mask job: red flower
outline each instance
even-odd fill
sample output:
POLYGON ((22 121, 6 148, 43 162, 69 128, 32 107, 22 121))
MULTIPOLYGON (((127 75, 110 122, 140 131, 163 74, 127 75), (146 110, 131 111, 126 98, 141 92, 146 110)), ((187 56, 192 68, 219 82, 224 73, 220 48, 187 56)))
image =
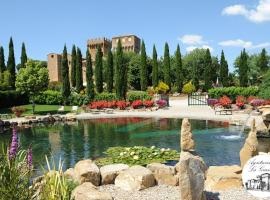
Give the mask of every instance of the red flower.
POLYGON ((127 107, 127 103, 124 101, 117 101, 116 103, 117 107, 121 110, 123 110, 127 107))
POLYGON ((232 102, 230 98, 226 96, 221 97, 219 100, 219 102, 223 107, 227 107, 231 106, 232 102))
POLYGON ((151 100, 145 100, 143 103, 144 106, 148 108, 148 107, 152 107, 154 104, 155 103, 151 100))
POLYGON ((140 100, 136 100, 132 102, 131 106, 134 110, 135 109, 139 108, 143 106, 143 102, 140 100))
POLYGON ((244 96, 237 96, 236 100, 236 104, 239 108, 243 108, 245 104, 246 100, 244 96))

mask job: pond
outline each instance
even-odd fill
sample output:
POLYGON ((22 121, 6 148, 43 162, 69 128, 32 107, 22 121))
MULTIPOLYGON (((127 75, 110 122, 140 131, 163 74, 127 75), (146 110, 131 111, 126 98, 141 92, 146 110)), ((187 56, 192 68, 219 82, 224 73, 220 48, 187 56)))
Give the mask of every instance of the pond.
MULTIPOLYGON (((154 118, 107 118, 103 119, 82 120, 72 124, 41 125, 30 128, 18 130, 20 143, 23 149, 27 149, 30 144, 33 150, 33 159, 35 167, 40 170, 41 166, 45 166, 45 155, 53 156, 57 163, 60 157, 64 162, 64 168, 73 167, 76 162, 85 158, 95 158, 103 156, 103 152, 109 147, 118 146, 154 146, 175 149, 179 151, 179 133, 182 119, 154 118)), ((205 121, 197 120, 191 120, 194 137, 196 144, 196 150, 203 158, 207 165, 226 165, 239 164, 239 152, 243 144, 245 137, 241 130, 241 127, 231 126, 224 122, 205 121)), ((11 132, 0 135, 0 143, 9 143, 11 139, 11 132)))

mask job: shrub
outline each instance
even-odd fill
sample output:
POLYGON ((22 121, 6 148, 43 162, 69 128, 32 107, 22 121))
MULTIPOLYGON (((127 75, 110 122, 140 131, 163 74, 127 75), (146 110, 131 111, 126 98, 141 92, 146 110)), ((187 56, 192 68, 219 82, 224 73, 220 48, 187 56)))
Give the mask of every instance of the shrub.
POLYGON ((48 85, 48 89, 51 90, 55 90, 61 92, 62 88, 62 83, 60 82, 50 82, 48 85))
POLYGON ((95 95, 94 101, 109 101, 118 100, 115 93, 111 93, 103 92, 104 93, 99 93, 95 95))
POLYGON ((259 90, 257 87, 226 87, 222 88, 214 88, 209 90, 208 93, 211 98, 219 98, 223 96, 227 96, 233 100, 236 100, 236 97, 239 96, 249 97, 250 96, 255 96, 258 94, 259 90))
POLYGON ((168 85, 162 81, 161 80, 156 88, 155 87, 155 92, 159 94, 163 94, 168 92, 166 91, 170 91, 168 90, 170 89, 168 85))
POLYGON ((258 99, 258 97, 252 96, 251 96, 247 98, 247 102, 250 104, 254 99, 258 99))
POLYGON ((69 96, 69 101, 70 105, 75 106, 73 105, 80 106, 84 104, 89 104, 90 100, 90 99, 87 95, 83 95, 75 93, 71 93, 70 98, 69 96))
POLYGON ((194 85, 193 85, 191 81, 187 83, 183 86, 183 91, 182 89, 183 93, 187 94, 191 94, 191 93, 196 91, 196 89, 194 85))
POLYGON ((256 107, 264 105, 265 101, 266 100, 260 99, 255 99, 251 101, 250 104, 254 107, 256 107))
POLYGON ((7 91, 0 91, 0 108, 15 106, 20 105, 27 104, 29 102, 29 98, 24 93, 24 95, 14 90, 9 90, 7 91))
POLYGON ((25 108, 21 106, 16 106, 18 107, 15 106, 11 108, 11 111, 14 113, 16 117, 20 117, 22 113, 26 111, 26 109, 25 108))
POLYGON ((237 96, 236 100, 236 104, 239 108, 243 109, 241 108, 244 108, 246 100, 246 98, 242 96, 237 96))
POLYGON ((145 100, 143 103, 143 105, 147 108, 152 107, 154 105, 154 101, 150 100, 145 100))
POLYGON ((218 99, 208 99, 207 101, 209 106, 213 106, 212 107, 219 103, 218 99))
POLYGON ((112 101, 107 103, 108 108, 116 108, 117 106, 117 101, 112 101))
POLYGON ((108 104, 107 101, 93 101, 95 102, 91 102, 90 107, 92 109, 101 109, 108 108, 108 104))
POLYGON ((117 107, 121 110, 125 110, 126 108, 126 107, 130 104, 124 101, 117 101, 116 103, 117 107))
POLYGON ((156 104, 160 107, 158 108, 162 108, 166 106, 167 105, 167 101, 163 99, 161 99, 156 102, 156 104))
POLYGON ((224 107, 227 108, 231 107, 232 102, 230 98, 226 96, 224 96, 219 99, 219 103, 224 107))
POLYGON ((143 91, 130 91, 132 92, 128 92, 127 96, 127 100, 128 102, 132 102, 136 100, 143 100, 141 101, 148 100, 152 100, 152 98, 147 92, 143 91))
POLYGON ((270 70, 268 70, 267 74, 266 72, 263 78, 262 83, 260 86, 260 90, 258 96, 261 98, 266 99, 270 99, 270 88, 269 90, 270 86, 270 70))
POLYGON ((36 102, 34 103, 41 104, 54 105, 58 105, 63 104, 63 99, 62 95, 60 91, 51 90, 47 90, 39 94, 34 96, 33 99, 36 102))
POLYGON ((143 106, 143 102, 140 100, 136 100, 132 102, 131 106, 133 109, 137 109, 143 106))

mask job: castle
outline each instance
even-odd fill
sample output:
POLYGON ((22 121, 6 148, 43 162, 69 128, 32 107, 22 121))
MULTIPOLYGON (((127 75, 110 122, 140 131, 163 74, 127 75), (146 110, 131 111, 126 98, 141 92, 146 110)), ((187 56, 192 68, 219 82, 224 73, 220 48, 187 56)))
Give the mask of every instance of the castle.
MULTIPOLYGON (((87 42, 87 48, 88 48, 94 65, 95 59, 98 46, 100 46, 103 55, 106 56, 110 48, 112 51, 116 51, 117 46, 119 39, 121 42, 123 51, 126 52, 133 52, 138 53, 140 52, 140 48, 141 42, 140 38, 135 35, 129 34, 131 35, 125 35, 112 37, 112 41, 104 37, 103 38, 89 39, 87 42)), ((49 78, 50 82, 62 82, 61 71, 61 63, 62 55, 60 54, 55 53, 51 53, 47 55, 47 65, 49 73, 49 78)), ((84 58, 82 62, 83 78, 83 82, 85 86, 86 83, 86 61, 84 58)), ((68 54, 68 60, 69 72, 71 72, 71 56, 72 55, 68 54)))

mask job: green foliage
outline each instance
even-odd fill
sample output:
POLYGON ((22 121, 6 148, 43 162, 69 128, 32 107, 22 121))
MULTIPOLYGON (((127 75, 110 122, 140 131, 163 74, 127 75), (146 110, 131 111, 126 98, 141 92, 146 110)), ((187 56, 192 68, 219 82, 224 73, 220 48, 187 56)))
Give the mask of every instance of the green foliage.
POLYGON ((66 46, 65 44, 64 48, 61 61, 61 68, 62 84, 62 95, 64 99, 64 102, 66 105, 67 101, 67 100, 70 95, 70 90, 69 73, 69 68, 68 64, 67 51, 66 46))
POLYGON ((152 75, 152 83, 153 87, 156 87, 158 85, 159 81, 158 63, 157 58, 157 54, 155 44, 153 47, 152 65, 152 70, 153 68, 152 75))
POLYGON ((2 73, 6 70, 5 61, 4 50, 2 46, 0 46, 0 83, 1 81, 1 73, 2 73))
POLYGON ((170 89, 168 85, 162 81, 160 81, 157 87, 154 88, 155 92, 159 94, 163 94, 167 93, 170 89))
POLYGON ((246 97, 253 96, 257 96, 259 91, 259 88, 257 87, 225 87, 223 88, 218 88, 210 89, 208 92, 209 96, 212 98, 219 98, 223 96, 227 96, 232 99, 235 100, 237 96, 242 96, 246 97))
POLYGON ((268 58, 267 53, 264 47, 262 50, 262 51, 259 56, 258 63, 257 62, 258 68, 259 68, 261 72, 266 72, 269 68, 269 56, 268 58))
POLYGON ((194 85, 193 86, 192 81, 190 81, 184 85, 183 88, 182 92, 186 94, 191 94, 191 93, 196 91, 196 89, 194 85))
POLYGON ((48 86, 48 90, 53 90, 61 92, 62 90, 62 83, 60 82, 49 82, 48 86))
POLYGON ((170 69, 171 71, 170 63, 170 59, 169 46, 167 42, 165 43, 164 54, 163 66, 164 68, 164 81, 169 87, 170 89, 171 85, 171 76, 170 69))
POLYGON ((13 106, 18 105, 22 105, 28 103, 28 99, 27 95, 22 95, 21 93, 14 90, 8 90, 6 91, 0 91, 0 108, 4 108, 13 106))
POLYGON ((107 57, 107 62, 106 75, 107 91, 111 93, 113 90, 113 85, 114 75, 113 60, 113 55, 111 51, 111 49, 109 49, 107 57))
POLYGON ((10 87, 11 85, 14 89, 15 84, 16 74, 15 70, 16 66, 15 62, 14 47, 12 38, 10 38, 9 47, 9 54, 7 64, 7 69, 10 73, 11 77, 11 82, 10 87))
POLYGON ((9 71, 7 70, 5 70, 2 74, 2 81, 1 85, 5 87, 13 89, 12 88, 11 83, 12 79, 11 81, 11 75, 9 71))
POLYGON ((235 63, 235 68, 237 68, 237 71, 239 76, 240 86, 242 87, 246 87, 248 84, 248 70, 249 72, 248 65, 248 55, 245 50, 245 48, 241 53, 238 61, 237 59, 235 63))
POLYGON ((83 82, 82 67, 82 56, 81 51, 78 47, 77 49, 76 60, 76 88, 77 92, 80 92, 83 88, 83 82))
POLYGON ((101 48, 102 47, 98 46, 96 55, 95 64, 95 76, 96 90, 98 93, 102 93, 103 91, 103 68, 102 53, 101 48))
POLYGON ((93 74, 92 62, 91 57, 91 53, 90 55, 89 50, 87 47, 86 58, 86 80, 87 84, 86 91, 87 96, 91 99, 93 99, 95 95, 94 89, 93 74))
POLYGON ((87 95, 83 94, 71 93, 70 98, 69 96, 69 101, 70 105, 75 106, 75 105, 79 106, 88 104, 90 102, 90 98, 87 95))
POLYGON ((142 101, 146 100, 150 100, 153 98, 149 95, 148 94, 148 93, 144 91, 130 91, 129 93, 128 91, 127 97, 127 101, 132 102, 136 100, 142 100, 142 101))
POLYGON ((229 72, 228 68, 228 64, 225 58, 224 52, 222 49, 220 64, 220 81, 223 86, 226 87, 229 85, 228 80, 229 72))
POLYGON ((100 93, 95 96, 94 100, 97 101, 109 101, 118 100, 118 99, 115 93, 111 93, 103 92, 104 93, 100 93))
POLYGON ((210 52, 209 48, 208 50, 207 48, 204 60, 205 67, 204 72, 204 90, 207 91, 211 88, 212 84, 212 77, 211 77, 213 72, 212 71, 212 60, 210 52))
POLYGON ((75 88, 76 86, 76 47, 74 44, 72 48, 71 61, 71 86, 75 88))
POLYGON ((177 49, 175 54, 175 58, 176 62, 175 60, 176 64, 175 62, 176 68, 175 66, 176 70, 176 82, 177 92, 181 93, 180 92, 182 91, 183 83, 183 77, 182 62, 181 54, 179 45, 177 45, 177 49))
POLYGON ((220 65, 218 59, 218 57, 212 57, 211 72, 210 76, 211 78, 212 83, 216 83, 217 79, 217 77, 220 75, 218 74, 220 69, 220 65))
POLYGON ((97 165, 102 166, 109 164, 117 163, 121 163, 131 165, 129 166, 136 165, 145 165, 156 162, 164 163, 169 160, 179 160, 179 153, 175 150, 161 148, 163 149, 161 149, 154 146, 150 147, 150 148, 142 146, 136 146, 132 147, 112 147, 108 149, 105 153, 106 157, 105 158, 101 158, 96 160, 97 165))
POLYGON ((270 99, 270 70, 268 70, 268 72, 264 75, 262 83, 259 88, 260 88, 259 91, 259 96, 262 98, 266 99, 270 99))
POLYGON ((140 62, 141 60, 140 67, 141 65, 140 70, 140 83, 141 89, 142 91, 146 91, 147 87, 147 58, 145 46, 144 41, 142 41, 141 48, 141 58, 140 62))
POLYGON ((128 83, 130 88, 132 89, 139 90, 141 89, 140 84, 140 71, 141 59, 139 54, 133 54, 129 62, 128 69, 128 83))
POLYGON ((31 98, 39 93, 43 91, 47 88, 49 80, 48 73, 48 69, 43 67, 42 67, 40 62, 36 61, 29 60, 26 64, 26 67, 20 69, 17 75, 16 82, 16 90, 22 93, 23 94, 27 94, 31 98))
POLYGON ((26 44, 22 43, 21 58, 20 68, 25 68, 26 62, 27 64, 27 60, 28 58, 27 57, 25 45, 26 44))
POLYGON ((33 99, 35 103, 39 104, 54 105, 62 105, 64 101, 64 99, 61 92, 59 91, 51 90, 47 90, 39 94, 35 95, 33 99))

